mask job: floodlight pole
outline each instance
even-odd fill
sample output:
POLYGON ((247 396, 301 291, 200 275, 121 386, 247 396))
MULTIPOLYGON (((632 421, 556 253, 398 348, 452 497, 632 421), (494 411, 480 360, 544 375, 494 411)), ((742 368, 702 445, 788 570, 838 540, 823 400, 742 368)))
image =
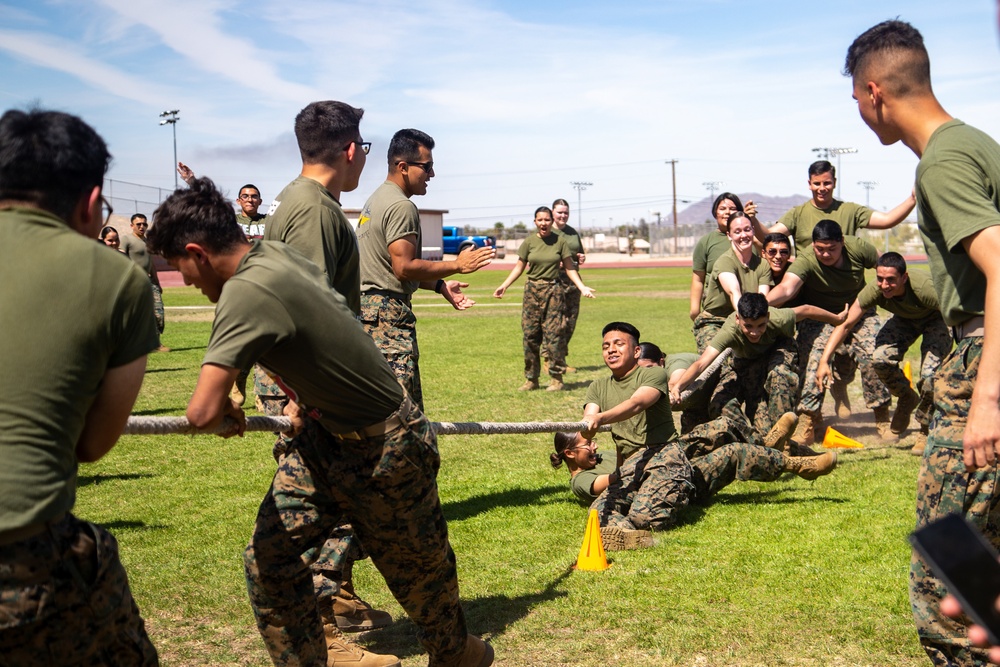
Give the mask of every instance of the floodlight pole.
POLYGON ((820 147, 811 149, 817 153, 817 157, 829 160, 831 156, 837 156, 837 192, 836 197, 841 199, 841 155, 857 153, 858 149, 850 147, 820 147))
POLYGON ((672 179, 673 203, 673 211, 672 209, 674 234, 673 253, 675 256, 678 252, 678 232, 677 209, 676 173, 676 167, 677 159, 672 159, 664 162, 671 165, 672 179))
POLYGON ((172 170, 174 174, 175 186, 175 190, 179 188, 177 167, 178 163, 177 152, 176 129, 176 125, 179 120, 179 110, 175 109, 162 112, 160 116, 163 120, 160 121, 159 125, 171 125, 173 133, 173 159, 172 170))
POLYGON ((578 191, 578 211, 580 232, 582 232, 584 221, 582 211, 582 200, 581 193, 589 187, 594 186, 592 182, 571 181, 571 186, 578 191))
POLYGON ((720 189, 723 182, 719 181, 711 181, 709 182, 703 182, 702 184, 705 188, 709 190, 710 194, 710 198, 714 201, 715 193, 716 190, 720 189))

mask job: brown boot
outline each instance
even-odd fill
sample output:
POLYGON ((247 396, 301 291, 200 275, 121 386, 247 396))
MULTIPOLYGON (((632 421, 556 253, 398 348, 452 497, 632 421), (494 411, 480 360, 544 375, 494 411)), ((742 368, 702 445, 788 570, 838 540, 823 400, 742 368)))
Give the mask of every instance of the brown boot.
POLYGON ((833 398, 835 409, 838 419, 845 420, 853 416, 847 389, 847 384, 840 380, 834 380, 829 389, 831 397, 833 398))
POLYGON ((790 440, 787 445, 786 452, 789 456, 800 457, 808 457, 819 456, 820 452, 814 450, 807 446, 798 443, 793 440, 790 440))
POLYGON ((891 422, 889 414, 889 403, 873 409, 877 431, 883 443, 896 443, 899 439, 898 434, 894 433, 891 428, 891 422))
POLYGON ((647 530, 627 529, 611 526, 606 526, 601 528, 601 536, 603 545, 606 551, 614 551, 629 550, 641 548, 652 547, 653 543, 652 533, 647 530))
POLYGON ((911 454, 918 456, 923 456, 927 443, 928 429, 928 425, 922 425, 920 431, 915 438, 915 442, 911 450, 911 454))
POLYGON ((910 420, 912 412, 918 405, 920 401, 920 396, 913 389, 908 389, 907 392, 898 398, 896 409, 891 419, 890 428, 892 432, 898 436, 904 434, 909 427, 910 420))
POLYGON ((797 443, 806 446, 813 444, 816 440, 816 431, 823 427, 822 417, 816 417, 808 413, 802 413, 799 417, 798 426, 792 437, 797 443))
POLYGON ((798 422, 798 415, 792 412, 787 412, 783 414, 764 438, 764 446, 780 451, 784 451, 794 429, 798 422))
POLYGON ((396 656, 375 654, 365 650, 342 635, 335 625, 327 623, 324 627, 327 644, 327 667, 401 667, 401 662, 396 656))
POLYGON ((470 634, 468 635, 466 647, 463 653, 456 661, 449 663, 449 667, 488 667, 493 664, 494 658, 494 652, 492 646, 480 638, 470 634))
POLYGON ((342 632, 360 632, 388 626, 392 621, 392 616, 387 612, 375 609, 368 603, 356 595, 351 582, 341 582, 339 591, 333 601, 333 611, 336 624, 342 632))
POLYGON ((536 390, 540 387, 538 383, 537 379, 527 379, 523 385, 519 387, 518 391, 527 391, 536 390))
POLYGON ((564 387, 561 374, 553 374, 551 378, 550 382, 545 391, 562 391, 564 387))
POLYGON ((837 461, 837 452, 828 452, 818 456, 812 457, 792 457, 784 454, 784 472, 791 472, 804 479, 809 480, 814 480, 819 477, 830 473, 836 467, 837 461))

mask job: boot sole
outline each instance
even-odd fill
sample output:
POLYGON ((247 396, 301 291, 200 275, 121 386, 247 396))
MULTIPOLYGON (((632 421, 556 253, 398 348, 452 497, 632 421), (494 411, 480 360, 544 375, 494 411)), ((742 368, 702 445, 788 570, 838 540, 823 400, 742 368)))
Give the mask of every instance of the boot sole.
POLYGON ((647 530, 630 530, 607 526, 601 529, 601 534, 603 546, 606 551, 618 551, 652 547, 653 543, 652 533, 647 530))
POLYGON ((392 618, 382 621, 377 621, 369 619, 360 619, 357 617, 339 616, 335 616, 335 621, 337 626, 342 632, 351 633, 355 633, 387 627, 392 623, 392 618))

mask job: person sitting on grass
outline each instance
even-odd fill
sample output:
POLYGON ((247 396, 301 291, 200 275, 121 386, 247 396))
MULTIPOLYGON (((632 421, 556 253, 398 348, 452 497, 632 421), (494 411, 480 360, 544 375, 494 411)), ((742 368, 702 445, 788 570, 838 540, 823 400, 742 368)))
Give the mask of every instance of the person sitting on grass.
MULTIPOLYGON (((652 546, 652 531, 666 530, 677 524, 679 512, 691 502, 702 503, 734 481, 775 481, 783 472, 791 472, 809 481, 830 473, 836 467, 837 457, 835 452, 809 457, 792 457, 775 449, 741 442, 725 444, 703 456, 690 459, 678 443, 647 447, 628 459, 620 469, 616 469, 612 460, 598 455, 595 441, 582 434, 560 432, 555 435, 555 451, 550 454, 550 461, 555 468, 565 461, 570 473, 570 487, 577 498, 597 510, 604 548, 611 551, 652 546)), ((787 431, 794 427, 793 421, 787 431)))

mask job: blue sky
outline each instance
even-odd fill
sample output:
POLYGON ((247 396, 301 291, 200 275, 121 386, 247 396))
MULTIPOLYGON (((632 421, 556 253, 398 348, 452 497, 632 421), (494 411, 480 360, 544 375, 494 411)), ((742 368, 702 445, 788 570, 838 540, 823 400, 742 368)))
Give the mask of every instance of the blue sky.
POLYGON ((594 2, 365 1, 113 0, 0 1, 0 107, 37 105, 77 113, 99 130, 115 155, 111 178, 171 189, 173 148, 170 128, 158 126, 160 111, 179 108, 178 157, 234 195, 245 181, 258 184, 267 203, 299 170, 292 128, 294 116, 309 101, 336 98, 367 109, 361 133, 375 144, 359 189, 342 197, 345 206, 359 206, 384 177, 387 141, 399 127, 417 127, 436 137, 435 177, 419 206, 450 209, 449 223, 483 226, 529 219, 534 208, 565 196, 573 206, 572 223, 579 224, 572 181, 593 182, 583 194, 583 225, 621 223, 671 210, 670 158, 677 158, 677 192, 681 200, 698 201, 708 195, 705 182, 722 181, 722 189, 776 195, 805 194, 806 166, 814 159, 813 146, 857 147, 859 153, 842 157, 842 198, 865 202, 861 180, 878 181, 870 203, 881 210, 901 202, 911 187, 916 160, 904 146, 883 147, 859 119, 848 79, 840 75, 846 48, 856 35, 883 19, 899 17, 921 29, 931 55, 933 85, 946 110, 1000 139, 1000 61, 995 4, 989 0, 815 3, 741 0, 594 2))

